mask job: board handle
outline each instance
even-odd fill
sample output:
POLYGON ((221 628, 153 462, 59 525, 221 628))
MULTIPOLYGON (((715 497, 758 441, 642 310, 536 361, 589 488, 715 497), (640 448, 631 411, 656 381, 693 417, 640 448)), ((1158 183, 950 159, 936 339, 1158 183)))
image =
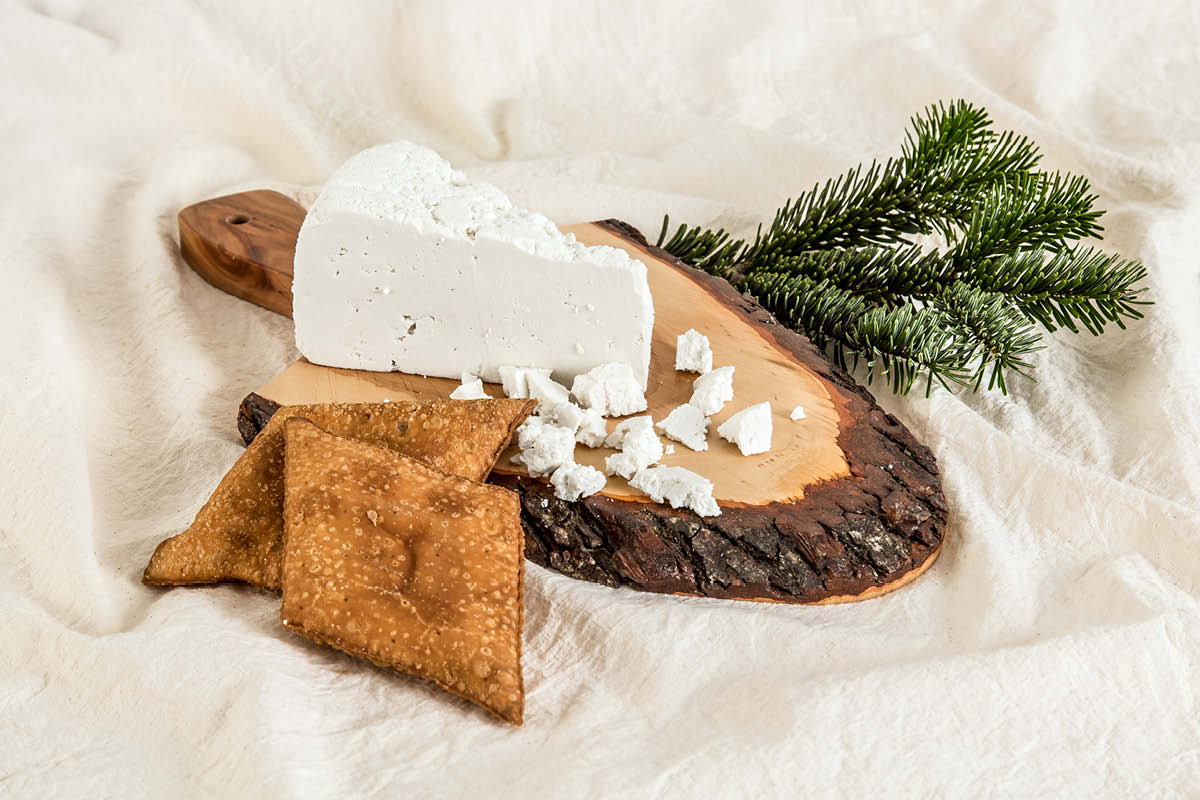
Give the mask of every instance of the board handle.
POLYGON ((288 317, 292 316, 292 285, 294 253, 299 232, 306 214, 304 207, 285 195, 271 190, 256 190, 203 201, 184 208, 178 215, 181 254, 190 267, 212 285, 238 297, 288 317))

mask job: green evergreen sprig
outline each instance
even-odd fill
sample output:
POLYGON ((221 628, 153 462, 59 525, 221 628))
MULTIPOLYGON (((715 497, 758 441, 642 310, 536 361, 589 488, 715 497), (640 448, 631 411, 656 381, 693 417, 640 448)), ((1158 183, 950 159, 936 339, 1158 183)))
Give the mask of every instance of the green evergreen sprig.
POLYGON ((1127 319, 1140 318, 1145 268, 1138 262, 1083 246, 1081 240, 1100 237, 1101 211, 1085 177, 1036 171, 1041 156, 1031 141, 1010 131, 995 132, 986 111, 962 101, 932 106, 913 118, 899 157, 856 167, 788 201, 750 243, 726 232, 680 225, 668 240, 669 218, 664 218, 658 245, 687 263, 727 278, 753 295, 785 324, 805 333, 843 367, 865 361, 868 381, 883 374, 896 393, 907 393, 923 374, 927 393, 935 380, 944 385, 1007 390, 1006 372, 1028 376, 1041 338, 1035 327, 1101 333, 1109 322, 1123 328, 1127 319), (936 234, 945 241, 942 248, 921 247, 914 237, 936 234))

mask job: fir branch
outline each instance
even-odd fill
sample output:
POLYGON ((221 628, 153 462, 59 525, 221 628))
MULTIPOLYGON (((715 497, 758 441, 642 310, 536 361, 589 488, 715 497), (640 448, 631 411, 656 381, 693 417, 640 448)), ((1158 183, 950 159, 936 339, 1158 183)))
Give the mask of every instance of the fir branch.
POLYGON ((1100 334, 1110 322, 1124 329, 1126 320, 1140 318, 1146 271, 1141 263, 1077 244, 1102 233, 1095 197, 1084 177, 1034 171, 1040 158, 1032 141, 1011 132, 994 133, 985 111, 961 101, 932 107, 912 120, 899 158, 855 168, 787 202, 749 244, 725 232, 681 225, 664 246, 670 219, 664 218, 658 244, 685 261, 742 285, 785 324, 805 333, 840 365, 866 358, 869 380, 885 373, 896 392, 907 392, 921 373, 945 385, 962 384, 1006 390, 1006 373, 1028 375, 1040 338, 1031 325, 1100 334), (909 236, 940 232, 950 245, 944 252, 922 250, 909 236))
POLYGON ((1079 324, 1094 335, 1099 335, 1110 322, 1124 330, 1126 319, 1140 319, 1143 315, 1138 307, 1149 303, 1139 298, 1144 289, 1136 286, 1146 279, 1148 273, 1142 263, 1088 247, 1077 246, 1059 250, 1048 257, 1045 250, 1034 250, 1008 256, 986 259, 973 266, 971 274, 965 277, 974 285, 988 291, 1007 295, 1024 314, 1052 332, 1061 327, 1077 333, 1079 324))
POLYGON ((1039 248, 1059 249, 1071 241, 1098 236, 1103 230, 1096 222, 1104 212, 1092 209, 1097 196, 1089 194, 1090 184, 1083 176, 1064 176, 1058 173, 1019 173, 1002 177, 982 191, 971 211, 968 223, 962 231, 948 237, 957 243, 953 250, 955 262, 969 263, 985 256, 1011 253, 1019 250, 1039 248))
POLYGON ((783 324, 808 332, 810 339, 840 366, 847 369, 861 358, 866 362, 868 384, 880 375, 886 377, 894 392, 906 395, 921 374, 927 377, 927 395, 934 379, 948 388, 950 383, 963 384, 968 380, 970 360, 978 347, 964 339, 959 329, 946 325, 942 314, 906 306, 893 309, 878 307, 868 309, 861 297, 838 288, 827 281, 814 281, 804 276, 775 273, 758 273, 748 278, 747 287, 783 324))
POLYGON ((974 392, 978 391, 989 368, 988 389, 997 388, 1006 393, 1005 371, 1011 371, 1028 378, 1032 365, 1029 356, 1041 349, 1040 335, 1021 311, 1012 305, 1006 296, 983 291, 963 283, 955 283, 940 292, 928 306, 941 316, 946 324, 958 331, 961 340, 970 343, 973 348, 971 359, 977 366, 972 382, 974 392))
POLYGON ((954 263, 937 252, 923 250, 914 244, 894 249, 876 246, 806 252, 780 260, 771 266, 770 272, 804 276, 814 280, 827 280, 834 286, 861 296, 870 303, 893 306, 906 302, 909 297, 936 286, 953 282, 947 275, 954 263))

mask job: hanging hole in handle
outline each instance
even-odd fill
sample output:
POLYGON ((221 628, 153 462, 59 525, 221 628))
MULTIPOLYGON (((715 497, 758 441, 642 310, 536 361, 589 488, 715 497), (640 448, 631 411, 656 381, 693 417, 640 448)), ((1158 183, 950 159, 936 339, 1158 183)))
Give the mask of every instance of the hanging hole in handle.
POLYGON ((227 218, 226 222, 233 225, 240 225, 249 222, 249 217, 243 214, 239 214, 227 218))

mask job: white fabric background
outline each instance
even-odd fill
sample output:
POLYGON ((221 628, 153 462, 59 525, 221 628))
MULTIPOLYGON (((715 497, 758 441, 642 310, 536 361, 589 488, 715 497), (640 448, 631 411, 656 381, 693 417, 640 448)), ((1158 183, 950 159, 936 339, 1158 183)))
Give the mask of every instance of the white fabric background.
POLYGON ((1016 796, 1182 796, 1200 788, 1200 413, 1200 67, 1196 3, 948 3, 942 8, 903 3, 548 2, 456 4, 269 2, 74 2, 0 3, 0 606, 0 794, 9 797, 456 797, 1016 796), (881 398, 938 454, 954 531, 932 572, 885 600, 828 608, 761 606, 614 591, 529 568, 526 637, 527 724, 512 730, 428 687, 308 644, 280 628, 273 598, 241 587, 152 592, 138 578, 156 542, 184 527, 242 448, 233 421, 238 400, 294 358, 289 321, 213 290, 178 259, 174 217, 182 205, 238 187, 311 188, 355 150, 402 137, 432 145, 460 166, 563 222, 618 215, 655 235, 664 210, 678 220, 746 227, 812 181, 897 149, 908 116, 929 102, 963 96, 1041 143, 1049 166, 1088 174, 1108 210, 1106 246, 1146 260, 1155 307, 1126 334, 1049 337, 1034 383, 1014 381, 1011 395, 881 398))

